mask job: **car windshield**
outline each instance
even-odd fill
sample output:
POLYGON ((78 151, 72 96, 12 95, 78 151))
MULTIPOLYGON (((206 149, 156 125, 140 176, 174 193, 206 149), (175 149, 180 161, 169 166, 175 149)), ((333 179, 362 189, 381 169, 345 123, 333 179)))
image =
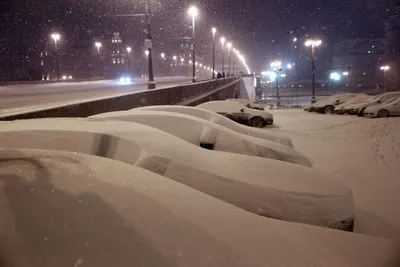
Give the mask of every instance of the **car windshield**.
POLYGON ((400 0, 57 0, 0 0, 0 267, 287 267, 400 267, 400 103, 400 0))

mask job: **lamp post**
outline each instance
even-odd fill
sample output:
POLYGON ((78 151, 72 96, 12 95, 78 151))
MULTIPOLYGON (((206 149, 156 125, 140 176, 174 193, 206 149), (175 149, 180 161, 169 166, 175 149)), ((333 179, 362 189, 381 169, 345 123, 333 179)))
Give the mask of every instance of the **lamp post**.
POLYGON ((230 52, 232 47, 232 43, 229 42, 227 45, 228 51, 228 72, 227 76, 230 76, 231 75, 230 71, 231 73, 231 59, 230 52))
POLYGON ((213 59, 212 74, 212 79, 215 79, 215 37, 216 31, 217 31, 215 27, 213 28, 212 29, 213 45, 213 50, 212 55, 213 59))
POLYGON ((240 73, 239 68, 240 51, 238 50, 236 50, 237 61, 236 68, 237 68, 236 71, 237 75, 239 76, 240 73))
POLYGON ((195 6, 191 6, 188 11, 188 12, 192 18, 192 82, 195 83, 196 81, 196 69, 195 64, 196 58, 196 54, 195 49, 196 51, 195 36, 195 24, 196 18, 198 15, 198 10, 195 6))
POLYGON ((223 77, 225 77, 224 72, 224 46, 226 39, 223 37, 221 37, 220 42, 221 40, 222 56, 222 73, 223 77))
POLYGON ((310 102, 315 103, 316 99, 315 90, 315 74, 316 70, 315 65, 316 61, 315 52, 315 48, 321 45, 322 43, 322 41, 314 38, 314 39, 307 40, 305 43, 305 46, 309 47, 310 45, 312 49, 312 101, 310 102))
POLYGON ((146 22, 147 34, 145 42, 145 48, 147 52, 148 64, 148 70, 149 74, 148 83, 148 89, 155 89, 156 87, 155 79, 154 78, 153 67, 152 46, 152 42, 151 21, 151 11, 150 7, 149 0, 146 0, 146 12, 145 16, 146 22))
POLYGON ((96 49, 97 47, 98 54, 100 54, 100 48, 102 47, 102 43, 98 42, 96 42, 95 45, 96 49))
POLYGON ((384 88, 384 92, 386 92, 386 72, 391 69, 390 68, 388 65, 384 65, 386 66, 382 66, 379 68, 383 71, 384 77, 383 75, 384 80, 383 82, 384 88))
POLYGON ((272 61, 271 66, 274 71, 276 75, 276 85, 277 103, 277 107, 279 110, 280 106, 280 100, 279 83, 279 74, 282 70, 282 63, 279 61, 277 60, 273 62, 272 61))
POLYGON ((236 58, 235 60, 236 52, 237 51, 234 47, 233 50, 233 56, 234 54, 233 59, 233 68, 232 66, 233 72, 233 76, 235 76, 236 70, 236 58))
POLYGON ((131 47, 127 47, 126 49, 128 54, 128 67, 130 73, 131 71, 131 53, 132 49, 131 47))
POLYGON ((55 48, 56 52, 56 58, 57 74, 57 80, 60 81, 60 63, 59 56, 58 45, 58 41, 59 41, 61 37, 59 33, 54 33, 50 35, 52 36, 51 37, 54 41, 55 48))

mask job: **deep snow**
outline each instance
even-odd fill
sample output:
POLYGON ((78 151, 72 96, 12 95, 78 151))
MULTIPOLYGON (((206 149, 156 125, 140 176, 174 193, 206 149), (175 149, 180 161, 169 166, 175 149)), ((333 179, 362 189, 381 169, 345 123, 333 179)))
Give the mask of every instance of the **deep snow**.
POLYGON ((112 120, 134 122, 150 126, 166 132, 198 146, 205 145, 212 145, 214 150, 268 158, 298 164, 303 166, 312 167, 311 163, 307 158, 297 151, 289 147, 270 141, 242 134, 204 119, 174 112, 136 110, 134 109, 129 111, 113 112, 95 115, 89 118, 104 120, 108 121, 112 120))
POLYGON ((82 154, 39 150, 16 150, 12 151, 1 149, 0 154, 0 258, 2 266, 45 267, 63 266, 114 267, 138 266, 157 267, 187 266, 244 267, 254 266, 259 267, 322 267, 354 266, 373 267, 398 267, 400 263, 397 245, 391 241, 362 235, 301 224, 283 222, 254 215, 169 179, 122 162, 82 154))
POLYGON ((0 123, 0 148, 22 148, 51 149, 91 154, 115 159, 147 169, 180 182, 198 190, 254 213, 273 218, 318 225, 334 228, 348 229, 354 215, 352 193, 346 184, 324 177, 313 169, 285 162, 224 152, 205 150, 164 132, 142 124, 113 121, 100 121, 92 119, 58 119, 48 119, 28 120, 0 123))
POLYGON ((276 119, 276 127, 268 130, 287 135, 292 138, 295 147, 311 159, 315 168, 350 185, 353 191, 356 211, 355 224, 355 231, 380 237, 393 238, 400 238, 400 214, 399 210, 400 194, 400 118, 377 119, 359 118, 355 116, 325 115, 305 112, 301 110, 280 110, 273 112, 276 119))

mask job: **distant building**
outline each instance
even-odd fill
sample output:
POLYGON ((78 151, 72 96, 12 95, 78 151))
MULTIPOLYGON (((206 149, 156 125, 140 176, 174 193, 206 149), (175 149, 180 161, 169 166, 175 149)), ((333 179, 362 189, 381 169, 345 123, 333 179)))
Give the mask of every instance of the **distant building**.
POLYGON ((400 90, 400 0, 392 0, 392 6, 391 10, 393 10, 392 14, 386 22, 385 28, 386 36, 386 58, 384 63, 390 67, 390 70, 386 72, 385 79, 386 85, 389 90, 400 90))
POLYGON ((385 42, 384 38, 368 39, 356 38, 358 39, 346 39, 334 45, 334 55, 332 68, 332 72, 337 72, 341 77, 340 84, 347 84, 350 86, 357 86, 366 89, 371 89, 380 86, 383 82, 383 75, 380 67, 384 59, 385 49, 385 42))

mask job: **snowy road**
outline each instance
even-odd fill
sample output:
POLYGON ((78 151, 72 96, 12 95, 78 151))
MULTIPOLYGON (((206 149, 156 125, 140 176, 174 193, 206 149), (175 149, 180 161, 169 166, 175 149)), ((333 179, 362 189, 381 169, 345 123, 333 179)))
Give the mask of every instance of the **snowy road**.
MULTIPOLYGON (((89 100, 117 96, 145 90, 147 90, 147 79, 141 78, 135 80, 130 84, 123 84, 116 80, 109 80, 85 82, 67 82, 44 84, 24 84, 4 86, 0 86, 0 115, 6 115, 15 113, 21 110, 38 107, 46 107, 50 105, 60 105, 72 102, 89 100)), ((186 77, 166 77, 157 79, 157 88, 163 88, 173 86, 184 83, 190 82, 190 79, 186 77)))
POLYGON ((392 238, 400 238, 400 214, 398 206, 400 202, 400 118, 377 119, 361 118, 352 116, 324 115, 305 112, 301 110, 282 110, 274 111, 276 126, 272 131, 286 134, 292 138, 294 147, 311 159, 315 168, 323 171, 349 184, 353 190, 356 212, 355 231, 379 237, 392 238))

